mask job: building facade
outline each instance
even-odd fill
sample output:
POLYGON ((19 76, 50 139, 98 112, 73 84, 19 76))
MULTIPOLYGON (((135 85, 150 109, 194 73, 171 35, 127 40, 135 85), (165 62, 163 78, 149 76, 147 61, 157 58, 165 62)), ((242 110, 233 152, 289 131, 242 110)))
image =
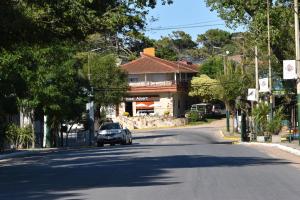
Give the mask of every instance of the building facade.
POLYGON ((128 73, 128 80, 129 86, 128 95, 124 97, 123 101, 119 106, 117 113, 121 115, 126 112, 131 116, 136 116, 149 115, 158 116, 167 115, 175 117, 180 117, 184 116, 184 113, 193 102, 192 98, 188 96, 188 92, 190 81, 197 73, 197 66, 191 63, 182 61, 175 62, 162 59, 155 57, 154 49, 148 49, 141 54, 140 58, 120 66, 128 73))

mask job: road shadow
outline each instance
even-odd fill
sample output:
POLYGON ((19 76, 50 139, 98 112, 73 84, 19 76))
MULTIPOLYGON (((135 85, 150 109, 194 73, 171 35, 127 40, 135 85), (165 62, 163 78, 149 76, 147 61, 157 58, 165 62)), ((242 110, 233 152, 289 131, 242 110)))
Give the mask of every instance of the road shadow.
POLYGON ((179 184, 180 180, 171 175, 170 171, 177 169, 207 168, 257 166, 264 165, 276 165, 289 164, 290 162, 274 158, 256 157, 227 157, 204 155, 178 155, 147 157, 144 151, 151 151, 154 146, 148 145, 136 145, 129 148, 101 148, 75 150, 67 152, 61 152, 47 153, 21 159, 15 164, 5 166, 0 166, 0 200, 24 199, 35 200, 52 200, 65 198, 74 199, 84 199, 79 192, 75 191, 81 190, 101 188, 124 187, 134 187, 157 186, 179 184))

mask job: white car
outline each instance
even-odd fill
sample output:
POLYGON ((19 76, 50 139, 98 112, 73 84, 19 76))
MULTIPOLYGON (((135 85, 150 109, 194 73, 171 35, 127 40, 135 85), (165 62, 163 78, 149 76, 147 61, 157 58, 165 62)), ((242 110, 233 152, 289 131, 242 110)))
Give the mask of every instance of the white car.
POLYGON ((132 137, 131 132, 127 129, 123 129, 123 128, 119 123, 107 122, 108 123, 104 123, 99 129, 97 136, 97 146, 104 146, 104 144, 111 144, 109 145, 121 144, 125 145, 126 144, 132 144, 132 137))

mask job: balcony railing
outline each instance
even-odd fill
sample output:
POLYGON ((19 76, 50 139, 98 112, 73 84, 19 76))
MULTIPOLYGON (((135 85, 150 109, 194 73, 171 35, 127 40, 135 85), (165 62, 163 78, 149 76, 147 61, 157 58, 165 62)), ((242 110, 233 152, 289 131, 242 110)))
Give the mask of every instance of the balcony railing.
POLYGON ((129 83, 129 86, 134 87, 140 87, 155 86, 170 86, 175 85, 175 81, 162 81, 156 82, 148 81, 144 81, 142 82, 133 82, 129 83))

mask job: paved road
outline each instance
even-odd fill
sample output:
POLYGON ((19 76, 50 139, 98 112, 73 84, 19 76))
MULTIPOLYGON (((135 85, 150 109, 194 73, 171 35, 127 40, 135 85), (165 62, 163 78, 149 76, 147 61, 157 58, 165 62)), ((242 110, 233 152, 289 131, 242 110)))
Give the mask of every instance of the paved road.
POLYGON ((126 200, 239 200, 300 200, 300 170, 293 167, 289 161, 273 158, 254 149, 240 145, 232 145, 217 139, 215 133, 216 129, 208 127, 202 128, 176 129, 135 134, 135 143, 131 146, 120 146, 63 151, 48 153, 44 152, 23 158, 17 158, 0 163, 0 200, 7 200, 19 199, 44 200, 68 199, 77 200, 81 199, 126 200))

